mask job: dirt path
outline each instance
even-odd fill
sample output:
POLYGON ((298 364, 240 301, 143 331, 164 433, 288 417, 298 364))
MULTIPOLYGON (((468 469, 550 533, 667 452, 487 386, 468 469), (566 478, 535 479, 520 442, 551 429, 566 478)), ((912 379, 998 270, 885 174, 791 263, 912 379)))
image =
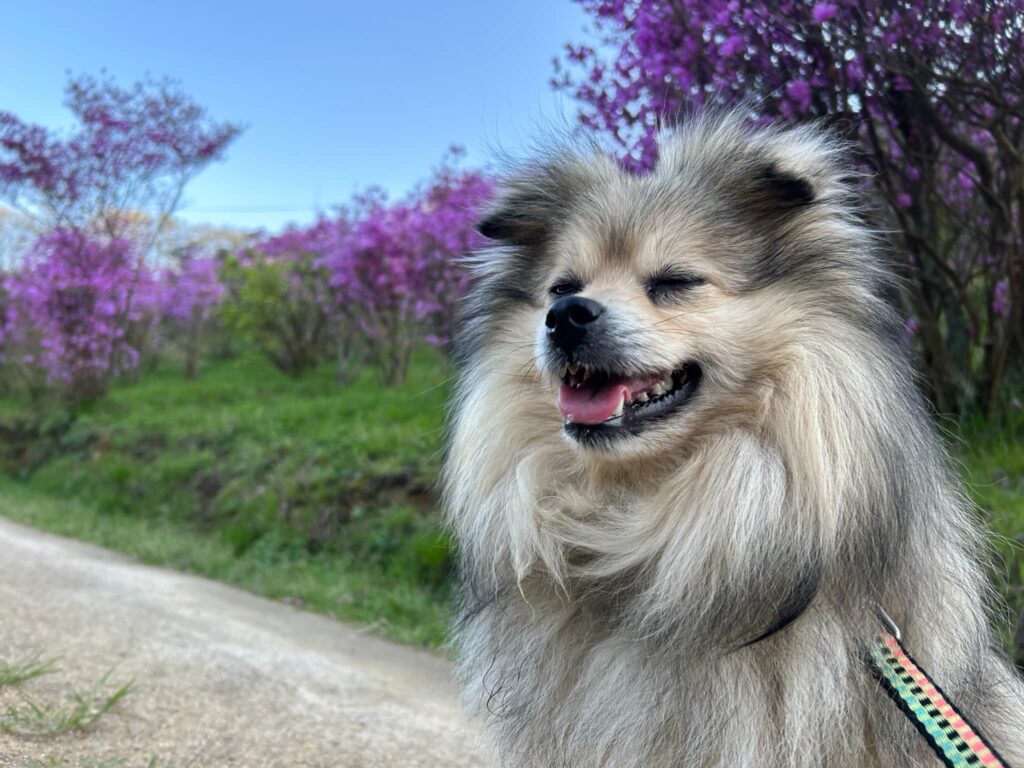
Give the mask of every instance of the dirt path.
MULTIPOLYGON (((0 660, 23 658, 35 653, 59 657, 59 671, 21 686, 33 700, 58 701, 72 688, 87 688, 113 667, 112 682, 136 681, 132 693, 87 736, 29 737, 0 734, 0 766, 26 766, 33 760, 68 759, 68 766, 91 765, 109 758, 124 759, 126 768, 144 765, 154 756, 159 766, 327 767, 482 766, 491 764, 457 709, 449 664, 436 656, 369 637, 339 623, 200 578, 146 566, 98 548, 25 528, 0 518, 0 660)), ((20 700, 7 688, 3 704, 20 700)))

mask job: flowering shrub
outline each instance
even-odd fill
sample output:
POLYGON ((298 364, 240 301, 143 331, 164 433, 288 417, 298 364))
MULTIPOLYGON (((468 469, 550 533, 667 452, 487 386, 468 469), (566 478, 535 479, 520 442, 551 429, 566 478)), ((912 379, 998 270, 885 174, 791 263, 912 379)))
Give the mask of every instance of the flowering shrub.
POLYGON ((325 238, 322 259, 330 275, 330 286, 336 313, 360 330, 371 355, 380 368, 387 384, 400 384, 405 378, 412 349, 421 340, 441 347, 451 340, 454 305, 466 288, 467 274, 459 263, 459 257, 480 245, 473 224, 492 191, 491 181, 478 172, 458 171, 447 160, 433 176, 404 200, 390 204, 380 195, 364 195, 334 224, 331 237, 325 238))
POLYGON ((155 315, 157 291, 152 274, 144 267, 129 242, 122 240, 101 241, 68 229, 59 229, 37 239, 23 268, 5 278, 4 286, 7 302, 4 330, 7 362, 22 371, 31 384, 48 383, 56 386, 71 402, 90 401, 104 394, 112 378, 138 364, 139 350, 128 341, 130 329, 144 329, 152 324, 155 315))
POLYGON ((939 409, 961 409, 975 405, 994 407, 1009 362, 1024 358, 1024 217, 1024 30, 1021 0, 987 0, 867 2, 790 0, 757 4, 723 0, 577 0, 594 19, 603 45, 570 44, 556 68, 555 86, 569 91, 581 103, 581 124, 610 138, 626 165, 643 172, 654 161, 654 135, 662 121, 710 101, 744 103, 764 118, 792 121, 820 118, 857 142, 874 188, 900 232, 900 249, 908 253, 908 309, 916 317, 924 362, 939 409))
POLYGON ((330 338, 337 356, 339 377, 348 377, 361 352, 366 352, 389 385, 403 382, 414 346, 422 341, 442 347, 451 339, 454 305, 465 289, 467 276, 457 259, 479 245, 473 226, 481 207, 491 193, 491 182, 479 172, 459 171, 447 160, 433 176, 406 198, 392 204, 377 190, 358 196, 333 219, 324 218, 308 228, 290 230, 261 242, 239 262, 242 268, 260 270, 258 290, 255 275, 241 275, 235 303, 227 310, 238 328, 247 327, 249 336, 279 363, 302 359, 307 366, 320 361, 313 348, 330 338), (287 319, 300 313, 305 322, 287 319))
POLYGON ((218 259, 187 252, 173 268, 166 269, 161 276, 160 309, 165 322, 183 338, 185 355, 185 376, 192 379, 198 371, 199 359, 203 335, 215 310, 226 290, 219 277, 219 264, 218 259))
POLYGON ((492 186, 485 176, 455 168, 456 149, 427 182, 393 204, 377 192, 361 195, 335 217, 285 232, 220 262, 191 255, 157 277, 143 265, 190 178, 219 157, 241 130, 236 125, 214 122, 171 81, 146 80, 124 89, 108 78, 75 77, 66 86, 66 102, 79 127, 63 136, 0 112, 0 195, 50 234, 38 241, 30 260, 7 279, 8 318, 5 343, 30 379, 56 383, 75 401, 101 396, 112 378, 136 366, 140 353, 154 349, 160 327, 184 339, 187 375, 195 375, 202 334, 222 297, 230 298, 220 311, 227 326, 260 348, 283 370, 295 374, 321 362, 333 350, 340 378, 348 377, 364 351, 381 369, 386 382, 396 384, 404 380, 412 350, 421 341, 444 347, 450 339, 453 308, 468 279, 456 259, 477 245, 473 223, 492 186))
POLYGON ((425 289, 415 313, 425 322, 427 342, 439 346, 448 346, 454 335, 455 306, 468 287, 468 274, 460 262, 460 257, 482 247, 483 242, 475 229, 475 224, 494 191, 493 183, 488 177, 477 172, 460 172, 445 162, 421 192, 416 227, 420 234, 420 280, 425 289))

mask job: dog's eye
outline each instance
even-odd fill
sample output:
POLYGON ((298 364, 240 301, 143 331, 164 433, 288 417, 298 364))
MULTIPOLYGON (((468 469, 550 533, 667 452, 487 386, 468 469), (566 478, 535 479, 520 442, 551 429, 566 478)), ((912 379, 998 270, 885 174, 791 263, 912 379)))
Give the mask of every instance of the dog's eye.
POLYGON ((582 286, 577 280, 563 280, 552 285, 548 292, 555 296, 564 296, 573 294, 579 292, 582 286))
POLYGON ((651 279, 647 285, 647 294, 654 300, 671 298, 705 283, 705 279, 696 275, 688 274, 671 273, 659 275, 651 279))

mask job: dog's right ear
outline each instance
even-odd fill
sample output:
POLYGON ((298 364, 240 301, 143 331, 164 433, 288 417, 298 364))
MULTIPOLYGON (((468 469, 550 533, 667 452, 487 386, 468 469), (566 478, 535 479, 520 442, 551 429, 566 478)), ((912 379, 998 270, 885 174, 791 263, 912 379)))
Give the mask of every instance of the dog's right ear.
POLYGON ((550 235, 552 211, 542 190, 527 188, 521 184, 509 184, 500 192, 496 201, 477 224, 477 231, 486 238, 511 245, 526 246, 540 245, 550 235))
POLYGON ((592 181, 588 167, 573 155, 567 154, 550 158, 547 162, 523 169, 519 173, 506 178, 500 186, 495 201, 477 224, 477 231, 486 238, 510 245, 523 246, 538 246, 550 239, 560 222, 564 221, 581 193, 592 181))

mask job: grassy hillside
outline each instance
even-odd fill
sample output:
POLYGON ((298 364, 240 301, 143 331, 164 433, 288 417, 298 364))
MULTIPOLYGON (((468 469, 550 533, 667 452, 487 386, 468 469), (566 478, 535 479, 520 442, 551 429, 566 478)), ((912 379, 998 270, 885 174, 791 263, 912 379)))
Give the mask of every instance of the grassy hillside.
POLYGON ((1 514, 129 552, 151 562, 192 570, 274 596, 285 596, 340 617, 374 624, 394 638, 433 645, 442 641, 448 588, 449 548, 439 530, 431 494, 439 464, 447 375, 433 352, 425 349, 415 360, 406 386, 383 391, 371 370, 344 387, 335 383, 329 366, 296 380, 285 376, 256 355, 213 365, 192 382, 184 380, 178 367, 145 373, 138 383, 116 387, 109 398, 78 415, 22 401, 0 401, 0 442, 4 475, 20 482, 4 484, 1 514))
MULTIPOLYGON (((431 491, 439 464, 448 373, 434 353, 425 349, 417 357, 406 385, 398 390, 383 390, 370 370, 349 385, 336 384, 328 367, 299 379, 288 378, 254 355, 212 365, 193 381, 185 381, 177 367, 146 372, 138 383, 116 387, 109 398, 77 416, 26 401, 0 400, 0 468, 8 479, 0 483, 0 515, 131 553, 145 561, 193 571, 367 625, 396 639, 433 646, 443 642, 449 599, 450 550, 439 528, 431 491)), ((1020 539, 1024 531, 1024 422, 1020 415, 997 431, 972 424, 949 439, 972 493, 996 532, 998 557, 994 576, 1016 616, 1024 610, 1024 561, 1020 539)))

